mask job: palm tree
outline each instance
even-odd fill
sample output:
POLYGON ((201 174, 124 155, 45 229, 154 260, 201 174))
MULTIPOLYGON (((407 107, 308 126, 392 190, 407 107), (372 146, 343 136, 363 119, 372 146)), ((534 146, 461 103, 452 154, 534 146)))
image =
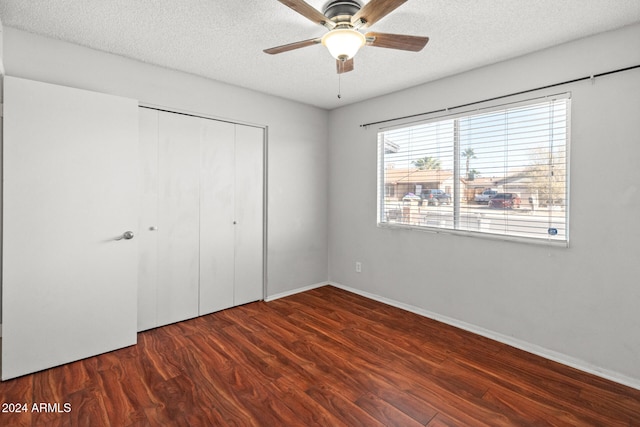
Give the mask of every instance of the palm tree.
POLYGON ((469 147, 468 147, 462 152, 462 156, 466 158, 466 175, 467 179, 470 179, 470 160, 472 159, 476 159, 475 153, 473 148, 469 147))
POLYGON ((411 162, 419 170, 438 170, 441 168, 439 159, 431 157, 424 157, 411 162))

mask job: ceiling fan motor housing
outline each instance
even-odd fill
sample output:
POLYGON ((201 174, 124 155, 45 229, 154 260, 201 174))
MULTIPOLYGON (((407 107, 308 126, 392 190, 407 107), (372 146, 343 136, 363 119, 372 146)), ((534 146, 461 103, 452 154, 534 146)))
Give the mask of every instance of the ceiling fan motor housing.
POLYGON ((323 7, 323 14, 336 23, 347 21, 350 21, 351 17, 357 13, 362 7, 362 2, 358 0, 333 0, 326 3, 323 7))

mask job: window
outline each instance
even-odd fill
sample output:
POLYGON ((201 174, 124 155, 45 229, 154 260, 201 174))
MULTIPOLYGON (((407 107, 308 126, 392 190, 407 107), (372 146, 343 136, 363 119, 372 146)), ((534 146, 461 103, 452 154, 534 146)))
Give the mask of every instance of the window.
POLYGON ((378 133, 379 156, 378 225, 411 227, 496 236, 503 238, 534 239, 563 243, 568 242, 568 160, 570 99, 565 95, 454 115, 407 126, 383 130, 378 133))

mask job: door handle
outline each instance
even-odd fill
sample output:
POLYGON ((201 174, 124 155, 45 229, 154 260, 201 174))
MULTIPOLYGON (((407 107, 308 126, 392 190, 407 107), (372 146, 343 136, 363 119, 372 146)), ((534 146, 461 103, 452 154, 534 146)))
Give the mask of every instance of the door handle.
POLYGON ((131 231, 126 231, 120 236, 115 239, 116 240, 120 240, 124 239, 125 240, 129 240, 133 238, 134 237, 134 233, 131 231))

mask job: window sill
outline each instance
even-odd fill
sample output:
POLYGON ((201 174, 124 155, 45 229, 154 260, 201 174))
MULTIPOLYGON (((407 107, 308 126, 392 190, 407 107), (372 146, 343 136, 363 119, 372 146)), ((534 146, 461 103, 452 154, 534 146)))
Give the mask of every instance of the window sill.
POLYGON ((529 244, 542 246, 562 248, 569 248, 569 240, 535 238, 522 236, 508 235, 504 235, 493 233, 462 230, 447 229, 443 228, 392 223, 378 223, 377 226, 382 229, 393 229, 415 231, 434 234, 447 234, 457 236, 469 237, 490 240, 529 244))

